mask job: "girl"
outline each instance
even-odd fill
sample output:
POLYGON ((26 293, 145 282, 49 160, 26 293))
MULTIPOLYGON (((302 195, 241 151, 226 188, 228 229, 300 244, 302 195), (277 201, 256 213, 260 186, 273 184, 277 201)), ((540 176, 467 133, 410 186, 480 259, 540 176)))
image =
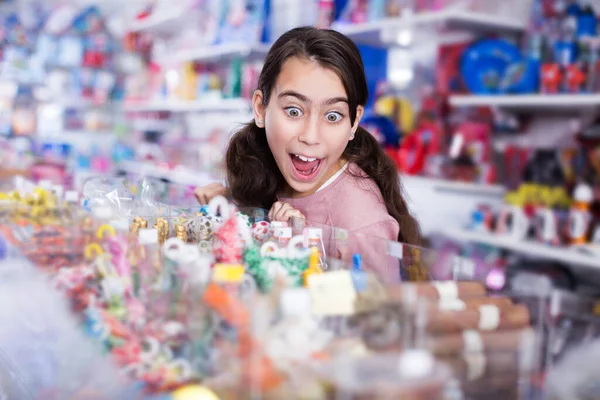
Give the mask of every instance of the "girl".
POLYGON ((217 194, 227 194, 239 205, 269 209, 270 220, 287 221, 292 217, 301 217, 313 222, 344 228, 350 232, 350 252, 361 252, 366 267, 381 270, 388 264, 385 248, 377 248, 375 237, 419 245, 421 241, 418 225, 410 215, 401 193, 397 170, 392 160, 387 156, 373 136, 359 126, 368 96, 363 64, 358 48, 350 39, 335 31, 302 26, 287 32, 274 43, 266 58, 253 99, 254 119, 232 137, 226 155, 228 189, 217 184, 198 189, 196 194, 200 202, 205 203, 217 194))

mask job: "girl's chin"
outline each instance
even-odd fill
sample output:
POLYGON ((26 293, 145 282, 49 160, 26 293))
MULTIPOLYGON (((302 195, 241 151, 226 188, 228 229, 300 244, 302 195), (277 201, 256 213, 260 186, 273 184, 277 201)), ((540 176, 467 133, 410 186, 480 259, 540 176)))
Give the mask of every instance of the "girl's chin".
POLYGON ((310 195, 314 193, 319 189, 321 180, 320 177, 311 182, 299 182, 292 176, 286 177, 286 180, 290 196, 298 197, 302 197, 310 195))

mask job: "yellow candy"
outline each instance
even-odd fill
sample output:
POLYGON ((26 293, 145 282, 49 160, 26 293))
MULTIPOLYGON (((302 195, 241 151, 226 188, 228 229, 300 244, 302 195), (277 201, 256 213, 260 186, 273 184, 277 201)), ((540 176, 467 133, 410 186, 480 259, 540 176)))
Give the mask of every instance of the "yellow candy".
POLYGON ((243 280, 245 270, 243 265, 216 264, 213 268, 213 275, 212 279, 216 282, 229 283, 237 283, 243 280))
POLYGON ((97 238, 101 240, 108 234, 108 236, 115 236, 115 230, 111 225, 105 224, 101 226, 97 230, 96 234, 97 238))
POLYGON ((103 253, 103 251, 101 247, 98 243, 93 243, 88 245, 85 249, 84 254, 86 258, 86 259, 91 260, 95 257, 103 253))
POLYGON ((209 389, 203 386, 197 385, 188 385, 176 390, 172 394, 173 400, 220 400, 215 393, 209 389))
POLYGON ((303 282, 306 287, 308 281, 308 277, 313 274, 319 274, 323 272, 319 265, 320 262, 318 249, 316 247, 312 247, 309 257, 309 264, 307 269, 302 273, 303 282))

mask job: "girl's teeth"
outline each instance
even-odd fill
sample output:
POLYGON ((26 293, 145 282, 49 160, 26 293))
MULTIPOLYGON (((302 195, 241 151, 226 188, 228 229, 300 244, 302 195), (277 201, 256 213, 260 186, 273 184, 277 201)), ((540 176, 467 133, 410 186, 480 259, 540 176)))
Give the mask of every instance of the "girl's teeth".
POLYGON ((302 160, 306 162, 312 162, 316 160, 316 158, 310 158, 299 155, 297 155, 295 156, 302 160))

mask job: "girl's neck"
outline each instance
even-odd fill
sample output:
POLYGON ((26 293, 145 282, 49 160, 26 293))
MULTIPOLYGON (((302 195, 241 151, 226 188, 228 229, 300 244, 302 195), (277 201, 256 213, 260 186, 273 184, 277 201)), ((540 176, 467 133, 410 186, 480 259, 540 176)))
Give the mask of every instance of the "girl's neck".
POLYGON ((286 182, 286 186, 282 194, 284 197, 293 198, 301 198, 309 196, 317 192, 322 185, 324 184, 332 177, 343 168, 348 161, 341 157, 330 169, 323 177, 311 190, 304 192, 295 192, 286 182))

